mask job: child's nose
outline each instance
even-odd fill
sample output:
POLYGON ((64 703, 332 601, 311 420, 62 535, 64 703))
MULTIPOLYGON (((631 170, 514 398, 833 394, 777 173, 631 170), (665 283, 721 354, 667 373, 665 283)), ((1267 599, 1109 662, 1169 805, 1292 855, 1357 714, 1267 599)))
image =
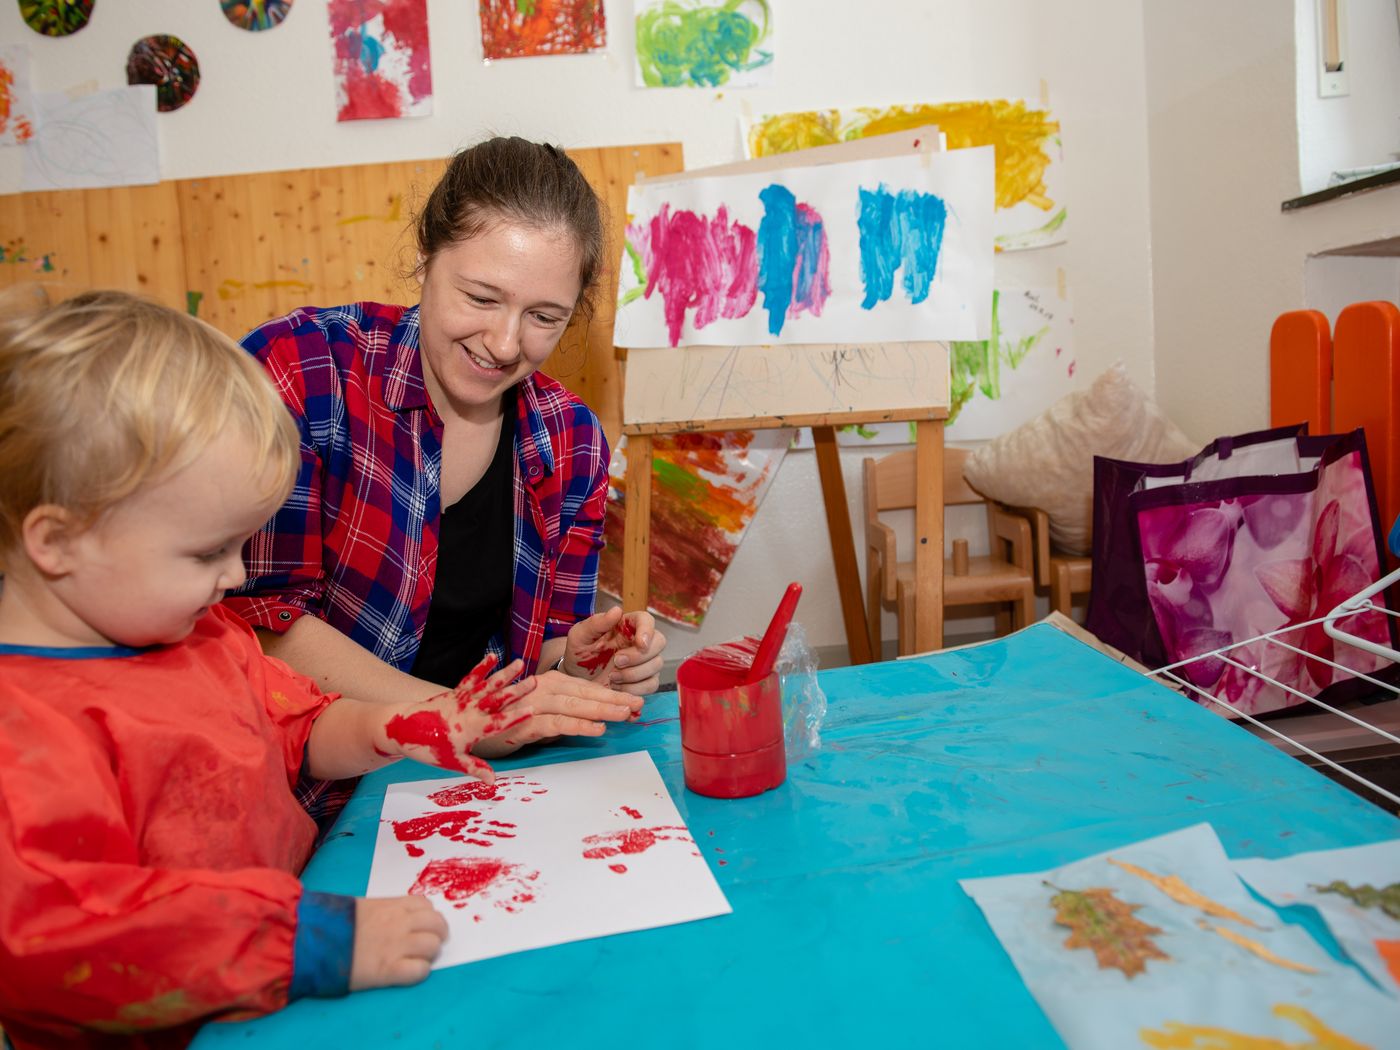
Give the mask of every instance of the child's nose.
POLYGON ((242 556, 241 549, 231 553, 230 557, 226 562, 219 582, 221 589, 226 591, 235 589, 243 584, 247 577, 246 570, 242 556))

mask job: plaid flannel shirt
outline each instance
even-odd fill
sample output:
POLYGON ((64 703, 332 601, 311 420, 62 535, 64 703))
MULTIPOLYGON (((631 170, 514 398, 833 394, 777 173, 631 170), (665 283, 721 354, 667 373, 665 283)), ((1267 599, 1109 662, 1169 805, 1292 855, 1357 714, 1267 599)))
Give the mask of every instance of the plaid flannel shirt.
MULTIPOLYGON (((301 461, 293 494, 244 548, 249 580, 225 602, 253 625, 282 633, 302 615, 316 615, 394 667, 407 671, 414 662, 428 612, 438 554, 442 421, 430 403, 418 350, 418 309, 364 302, 335 308, 303 308, 261 325, 242 344, 261 362, 295 419, 300 433, 301 461)), ((542 645, 593 612, 608 487, 608 451, 600 424, 590 409, 557 382, 536 372, 519 384, 514 432, 514 589, 506 630, 493 636, 487 648, 504 662, 521 657, 528 675, 538 666, 542 645)))

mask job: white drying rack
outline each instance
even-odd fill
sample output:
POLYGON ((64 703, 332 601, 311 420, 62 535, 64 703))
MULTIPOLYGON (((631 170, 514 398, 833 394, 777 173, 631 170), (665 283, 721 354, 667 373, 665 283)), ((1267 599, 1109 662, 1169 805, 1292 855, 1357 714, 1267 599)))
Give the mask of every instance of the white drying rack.
POLYGON ((1373 602, 1372 598, 1400 580, 1400 569, 1339 604, 1325 616, 1285 627, 1162 667, 1150 673, 1205 702, 1222 707, 1228 716, 1248 723, 1247 729, 1291 755, 1311 764, 1326 766, 1400 807, 1400 797, 1346 768, 1343 762, 1400 755, 1400 689, 1340 662, 1348 648, 1357 648, 1393 663, 1400 662, 1400 651, 1350 634, 1336 626, 1341 619, 1372 611, 1400 619, 1400 613, 1373 602), (1311 660, 1316 660, 1372 684, 1379 691, 1390 693, 1389 698, 1367 705, 1334 706, 1320 701, 1233 657, 1232 651, 1257 643, 1279 646, 1311 660), (1191 682, 1179 672, 1190 665, 1216 658, 1320 709, 1315 713, 1266 722, 1191 682), (1305 650, 1283 638, 1319 624, 1336 643, 1333 660, 1305 650))

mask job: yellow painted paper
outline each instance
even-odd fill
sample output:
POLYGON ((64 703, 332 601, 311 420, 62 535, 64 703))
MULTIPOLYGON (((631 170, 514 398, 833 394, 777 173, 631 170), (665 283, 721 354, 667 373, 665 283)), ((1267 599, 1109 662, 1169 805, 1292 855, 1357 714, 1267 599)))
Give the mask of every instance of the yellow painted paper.
POLYGON ((1200 919, 1197 923, 1201 928, 1217 934, 1223 938, 1249 951, 1264 960, 1279 967, 1301 973, 1314 974, 1319 972, 1315 968, 1280 957, 1263 945, 1228 928, 1212 924, 1200 919))
POLYGON ((1190 1025, 1169 1021, 1160 1029, 1143 1029, 1140 1033, 1143 1043, 1154 1050, 1373 1050, 1370 1046, 1351 1039, 1333 1030, 1305 1008, 1291 1004, 1277 1004, 1272 1009, 1274 1015, 1299 1026, 1310 1037, 1303 1042, 1246 1034, 1219 1027, 1190 1025))

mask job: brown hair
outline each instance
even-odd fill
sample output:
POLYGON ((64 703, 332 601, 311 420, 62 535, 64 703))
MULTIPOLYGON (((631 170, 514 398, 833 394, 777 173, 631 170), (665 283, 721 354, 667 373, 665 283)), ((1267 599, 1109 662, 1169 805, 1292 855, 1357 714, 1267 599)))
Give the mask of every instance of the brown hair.
POLYGON ((591 295, 598 281, 605 249, 604 223, 601 202, 572 159, 556 146, 531 142, 518 137, 494 137, 455 154, 416 220, 417 249, 425 262, 449 245, 474 237, 492 222, 504 218, 538 229, 566 229, 580 250, 580 308, 586 313, 591 306, 591 295))
POLYGON ((49 307, 42 291, 14 289, 0 297, 0 556, 15 550, 24 517, 36 506, 53 504, 70 510, 86 525, 142 487, 164 479, 190 463, 231 426, 253 443, 253 463, 267 470, 268 494, 284 497, 292 486, 299 459, 299 439, 293 419, 258 363, 231 340, 202 321, 119 291, 88 291, 49 307))

